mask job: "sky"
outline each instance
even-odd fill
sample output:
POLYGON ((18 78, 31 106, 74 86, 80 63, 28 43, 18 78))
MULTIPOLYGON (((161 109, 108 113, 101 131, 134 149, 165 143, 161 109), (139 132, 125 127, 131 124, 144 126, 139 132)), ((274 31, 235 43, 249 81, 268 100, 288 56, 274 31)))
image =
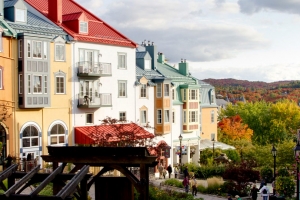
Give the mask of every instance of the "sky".
POLYGON ((139 0, 74 0, 78 3, 130 39, 140 45, 144 40, 154 42, 160 52, 164 53, 170 64, 177 66, 181 59, 186 59, 189 64, 189 68, 192 75, 202 80, 210 78, 218 79, 231 78, 243 80, 271 82, 285 80, 300 80, 300 0, 161 0, 157 1, 139 0))

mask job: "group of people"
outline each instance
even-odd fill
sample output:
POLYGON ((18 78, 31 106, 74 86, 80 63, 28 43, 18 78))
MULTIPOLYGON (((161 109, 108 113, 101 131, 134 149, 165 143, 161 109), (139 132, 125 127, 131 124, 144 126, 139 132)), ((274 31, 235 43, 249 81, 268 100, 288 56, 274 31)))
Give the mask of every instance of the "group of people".
POLYGON ((192 195, 195 196, 197 195, 197 188, 198 184, 196 179, 195 176, 191 176, 191 179, 190 177, 190 173, 189 175, 188 169, 186 166, 183 171, 184 178, 183 182, 182 182, 186 193, 190 192, 189 191, 190 186, 192 189, 192 195))
MULTIPOLYGON (((261 183, 259 188, 256 187, 256 183, 255 185, 254 183, 250 191, 250 195, 252 199, 253 200, 257 200, 258 194, 259 192, 263 198, 263 200, 268 200, 269 194, 270 196, 270 191, 264 179, 262 179, 261 183)), ((235 197, 235 200, 241 200, 241 199, 237 194, 235 197)), ((228 199, 228 200, 232 200, 232 198, 230 194, 227 195, 228 199)))
POLYGON ((160 180, 163 176, 164 180, 168 171, 169 178, 171 178, 172 170, 173 172, 171 165, 170 165, 165 169, 161 163, 158 168, 159 174, 159 178, 160 180))

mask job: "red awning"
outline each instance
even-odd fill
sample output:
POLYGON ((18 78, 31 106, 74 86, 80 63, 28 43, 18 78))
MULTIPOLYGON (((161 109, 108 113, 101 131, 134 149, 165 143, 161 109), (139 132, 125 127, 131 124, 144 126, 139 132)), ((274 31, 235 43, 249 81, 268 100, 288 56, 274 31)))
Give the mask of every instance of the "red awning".
POLYGON ((98 144, 104 141, 106 142, 106 143, 123 141, 128 140, 139 140, 143 139, 152 138, 154 137, 154 135, 143 128, 134 123, 130 123, 128 124, 121 124, 105 125, 89 126, 79 127, 75 127, 75 143, 78 144, 98 144))

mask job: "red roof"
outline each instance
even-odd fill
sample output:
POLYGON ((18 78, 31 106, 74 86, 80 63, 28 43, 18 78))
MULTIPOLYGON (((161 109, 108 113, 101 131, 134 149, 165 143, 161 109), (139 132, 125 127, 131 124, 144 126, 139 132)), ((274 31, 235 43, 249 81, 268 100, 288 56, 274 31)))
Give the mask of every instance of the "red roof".
POLYGON ((133 141, 138 140, 150 138, 154 138, 154 135, 143 128, 134 123, 130 123, 128 124, 121 124, 105 125, 89 126, 79 127, 75 127, 75 143, 78 144, 95 144, 110 143, 124 141, 129 140, 133 141))
MULTIPOLYGON (((113 45, 130 47, 134 48, 137 47, 137 44, 126 37, 106 23, 72 0, 62 0, 62 14, 63 22, 62 24, 54 22, 55 23, 62 28, 77 41, 90 42, 106 44, 113 45), (64 21, 73 20, 79 17, 79 13, 84 13, 88 20, 89 25, 88 26, 88 34, 82 34, 76 33, 64 24, 64 21)), ((48 18, 48 0, 24 0, 40 12, 44 14, 48 18)))

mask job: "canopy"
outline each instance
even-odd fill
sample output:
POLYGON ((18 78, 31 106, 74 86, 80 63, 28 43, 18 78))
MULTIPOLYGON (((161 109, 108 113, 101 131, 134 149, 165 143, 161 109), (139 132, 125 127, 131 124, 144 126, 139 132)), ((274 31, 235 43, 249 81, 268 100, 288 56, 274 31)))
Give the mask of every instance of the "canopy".
MULTIPOLYGON (((213 141, 206 139, 202 139, 204 140, 200 140, 200 151, 205 149, 210 148, 212 149, 213 147, 213 141)), ((216 141, 214 142, 214 146, 215 150, 217 148, 219 148, 223 150, 231 149, 235 149, 235 147, 226 144, 221 142, 216 141)))
POLYGON ((102 141, 109 142, 116 142, 128 140, 139 140, 143 139, 152 138, 154 137, 154 135, 138 125, 134 123, 129 123, 127 124, 121 124, 101 125, 91 126, 75 127, 75 143, 78 144, 96 144, 102 141))

